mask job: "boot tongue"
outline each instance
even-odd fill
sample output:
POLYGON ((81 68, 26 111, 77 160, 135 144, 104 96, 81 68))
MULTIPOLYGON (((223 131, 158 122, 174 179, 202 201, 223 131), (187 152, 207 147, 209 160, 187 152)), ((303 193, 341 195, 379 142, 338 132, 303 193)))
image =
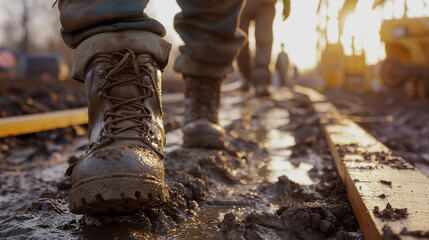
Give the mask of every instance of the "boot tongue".
MULTIPOLYGON (((139 89, 136 85, 132 84, 123 84, 111 88, 109 95, 114 98, 123 99, 119 101, 112 101, 112 104, 115 105, 121 102, 140 97, 140 93, 139 89)), ((141 110, 135 107, 130 104, 125 104, 115 109, 115 113, 128 116, 139 114, 141 114, 141 110)), ((135 124, 135 121, 131 120, 125 120, 115 124, 115 126, 120 128, 129 126, 135 124)), ((126 131, 119 134, 125 136, 132 136, 137 137, 139 136, 138 132, 132 129, 126 131)))
MULTIPOLYGON (((110 91, 109 95, 112 97, 116 98, 121 99, 124 101, 130 100, 131 99, 140 97, 140 92, 137 86, 132 84, 124 84, 122 85, 116 86, 111 88, 110 91)), ((137 109, 130 106, 130 104, 125 104, 118 108, 116 112, 118 112, 118 110, 122 110, 124 109, 132 111, 136 111, 137 109)), ((114 105, 115 104, 119 103, 116 101, 114 101, 114 105)))

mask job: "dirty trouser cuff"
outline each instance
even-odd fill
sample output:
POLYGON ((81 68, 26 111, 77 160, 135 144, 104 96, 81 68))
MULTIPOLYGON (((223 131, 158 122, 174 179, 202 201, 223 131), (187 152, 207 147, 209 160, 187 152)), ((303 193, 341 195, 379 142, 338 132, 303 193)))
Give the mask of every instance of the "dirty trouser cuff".
POLYGON ((201 77, 218 78, 222 78, 231 73, 235 71, 232 64, 225 66, 221 66, 202 62, 190 56, 185 54, 181 54, 175 61, 174 69, 175 71, 184 74, 182 75, 187 75, 201 77))
POLYGON ((72 78, 79 81, 83 82, 85 77, 86 69, 91 60, 96 54, 109 53, 117 51, 121 51, 127 48, 132 49, 135 53, 139 54, 143 53, 150 54, 159 65, 161 69, 164 69, 167 64, 171 47, 170 43, 163 39, 158 35, 152 32, 135 30, 125 30, 127 31, 113 32, 108 32, 97 34, 88 38, 78 45, 75 51, 74 60, 74 64, 72 70, 72 78))

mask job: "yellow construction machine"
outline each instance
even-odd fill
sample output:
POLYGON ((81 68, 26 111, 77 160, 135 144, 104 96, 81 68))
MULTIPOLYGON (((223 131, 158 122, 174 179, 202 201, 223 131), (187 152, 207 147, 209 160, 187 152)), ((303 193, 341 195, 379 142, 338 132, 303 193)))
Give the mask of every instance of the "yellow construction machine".
MULTIPOLYGON (((353 48, 353 53, 348 55, 344 55, 344 49, 341 42, 329 43, 327 40, 327 28, 323 28, 320 32, 326 43, 324 47, 321 51, 321 55, 319 63, 320 74, 326 82, 326 87, 331 88, 344 87, 348 89, 361 89, 365 84, 366 67, 365 60, 365 53, 358 54, 357 55, 353 48)), ((346 17, 354 11, 358 0, 345 0, 345 1, 337 16, 338 20, 338 33, 341 37, 344 26, 346 17)), ((329 2, 328 0, 319 1, 318 13, 320 14, 320 8, 328 6, 329 2)), ((321 16, 323 22, 324 18, 329 18, 326 16, 321 16)))
POLYGON ((409 97, 420 98, 426 98, 429 94, 429 18, 426 17, 422 18, 405 18, 388 20, 384 20, 380 30, 381 39, 385 44, 386 58, 382 64, 380 74, 386 86, 396 89, 405 88, 409 97))

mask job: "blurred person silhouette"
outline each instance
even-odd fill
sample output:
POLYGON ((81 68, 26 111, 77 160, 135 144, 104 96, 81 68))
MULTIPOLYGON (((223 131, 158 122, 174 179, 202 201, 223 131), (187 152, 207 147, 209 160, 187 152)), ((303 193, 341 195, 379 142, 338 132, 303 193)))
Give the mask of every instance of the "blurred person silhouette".
MULTIPOLYGON (((250 23, 253 21, 255 25, 255 32, 256 48, 254 56, 252 60, 248 43, 242 48, 237 59, 239 69, 244 79, 244 83, 242 87, 242 91, 248 91, 252 84, 255 88, 255 93, 257 97, 271 96, 268 87, 271 81, 271 74, 269 69, 269 65, 271 60, 271 55, 273 39, 273 22, 275 14, 275 5, 278 0, 247 0, 240 19, 240 28, 247 34, 248 34, 250 23)), ((282 0, 283 4, 283 20, 286 20, 290 13, 290 0, 282 0)))
POLYGON ((287 54, 284 49, 284 43, 281 43, 281 50, 277 57, 276 64, 275 62, 275 67, 279 75, 280 81, 280 86, 286 86, 287 82, 287 77, 289 65, 289 59, 287 54))
POLYGON ((299 71, 296 65, 295 67, 294 65, 293 70, 293 80, 291 84, 292 84, 291 87, 292 87, 298 84, 299 82, 299 71))
MULTIPOLYGON (((161 95, 161 73, 167 64, 171 45, 162 38, 166 32, 161 23, 145 14, 145 8, 150 0, 59 0, 58 5, 60 12, 61 34, 65 43, 75 50, 75 59, 72 71, 72 78, 85 84, 88 103, 90 147, 82 158, 70 166, 66 173, 70 176, 72 188, 69 192, 70 211, 79 214, 119 213, 130 212, 160 205, 168 200, 168 189, 164 182, 163 149, 165 145, 165 136, 162 118, 161 95)), ((176 0, 182 11, 175 16, 174 25, 185 44, 180 47, 181 54, 175 61, 174 69, 182 75, 186 85, 184 106, 185 110, 183 146, 188 147, 224 148, 225 131, 219 123, 220 89, 222 80, 233 71, 232 63, 239 49, 245 41, 245 35, 237 29, 239 15, 244 0, 176 0)))

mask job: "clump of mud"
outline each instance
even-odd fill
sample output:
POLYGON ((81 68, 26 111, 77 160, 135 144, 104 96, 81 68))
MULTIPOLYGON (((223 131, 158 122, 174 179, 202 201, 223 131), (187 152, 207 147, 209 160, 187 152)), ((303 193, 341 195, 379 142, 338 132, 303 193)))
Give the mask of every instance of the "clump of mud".
POLYGON ((293 182, 284 176, 280 177, 278 182, 273 184, 263 186, 260 188, 261 192, 267 194, 274 199, 282 195, 294 196, 294 202, 279 208, 275 213, 265 212, 260 213, 254 212, 247 216, 242 221, 238 221, 235 213, 228 213, 224 218, 222 222, 218 225, 222 238, 229 239, 364 239, 354 215, 353 211, 348 201, 346 191, 336 172, 326 169, 323 172, 323 181, 317 186, 303 186, 293 182))
POLYGON ((385 240, 399 240, 402 238, 399 236, 408 236, 415 237, 421 239, 425 239, 429 238, 429 232, 419 231, 408 231, 407 228, 404 227, 399 234, 399 235, 394 233, 391 228, 391 227, 386 224, 387 225, 384 225, 382 229, 383 233, 382 239, 385 240))
POLYGON ((379 218, 393 221, 402 219, 406 219, 408 216, 407 208, 399 209, 401 208, 393 208, 389 202, 388 204, 387 202, 386 207, 384 210, 380 211, 378 206, 375 206, 373 212, 375 216, 379 218))
POLYGON ((280 200, 287 197, 303 201, 308 201, 312 199, 315 199, 317 194, 314 189, 308 186, 303 186, 289 179, 287 176, 284 175, 279 177, 277 182, 273 183, 264 183, 259 187, 258 191, 269 196, 273 200, 280 200))
POLYGON ((391 226, 385 225, 384 225, 382 229, 383 233, 382 240, 400 240, 400 238, 397 234, 396 235, 393 231, 390 227, 391 226))
POLYGON ((400 233, 400 235, 409 236, 411 236, 424 239, 425 238, 429 238, 429 232, 419 231, 408 231, 407 228, 403 228, 400 233))
POLYGON ((304 202, 281 207, 276 213, 253 213, 249 215, 242 221, 238 221, 233 213, 228 213, 219 225, 220 230, 223 238, 228 239, 326 239, 330 238, 343 239, 363 239, 360 230, 353 224, 349 224, 354 220, 353 212, 350 212, 350 206, 344 203, 340 204, 329 204, 322 202, 304 202))

